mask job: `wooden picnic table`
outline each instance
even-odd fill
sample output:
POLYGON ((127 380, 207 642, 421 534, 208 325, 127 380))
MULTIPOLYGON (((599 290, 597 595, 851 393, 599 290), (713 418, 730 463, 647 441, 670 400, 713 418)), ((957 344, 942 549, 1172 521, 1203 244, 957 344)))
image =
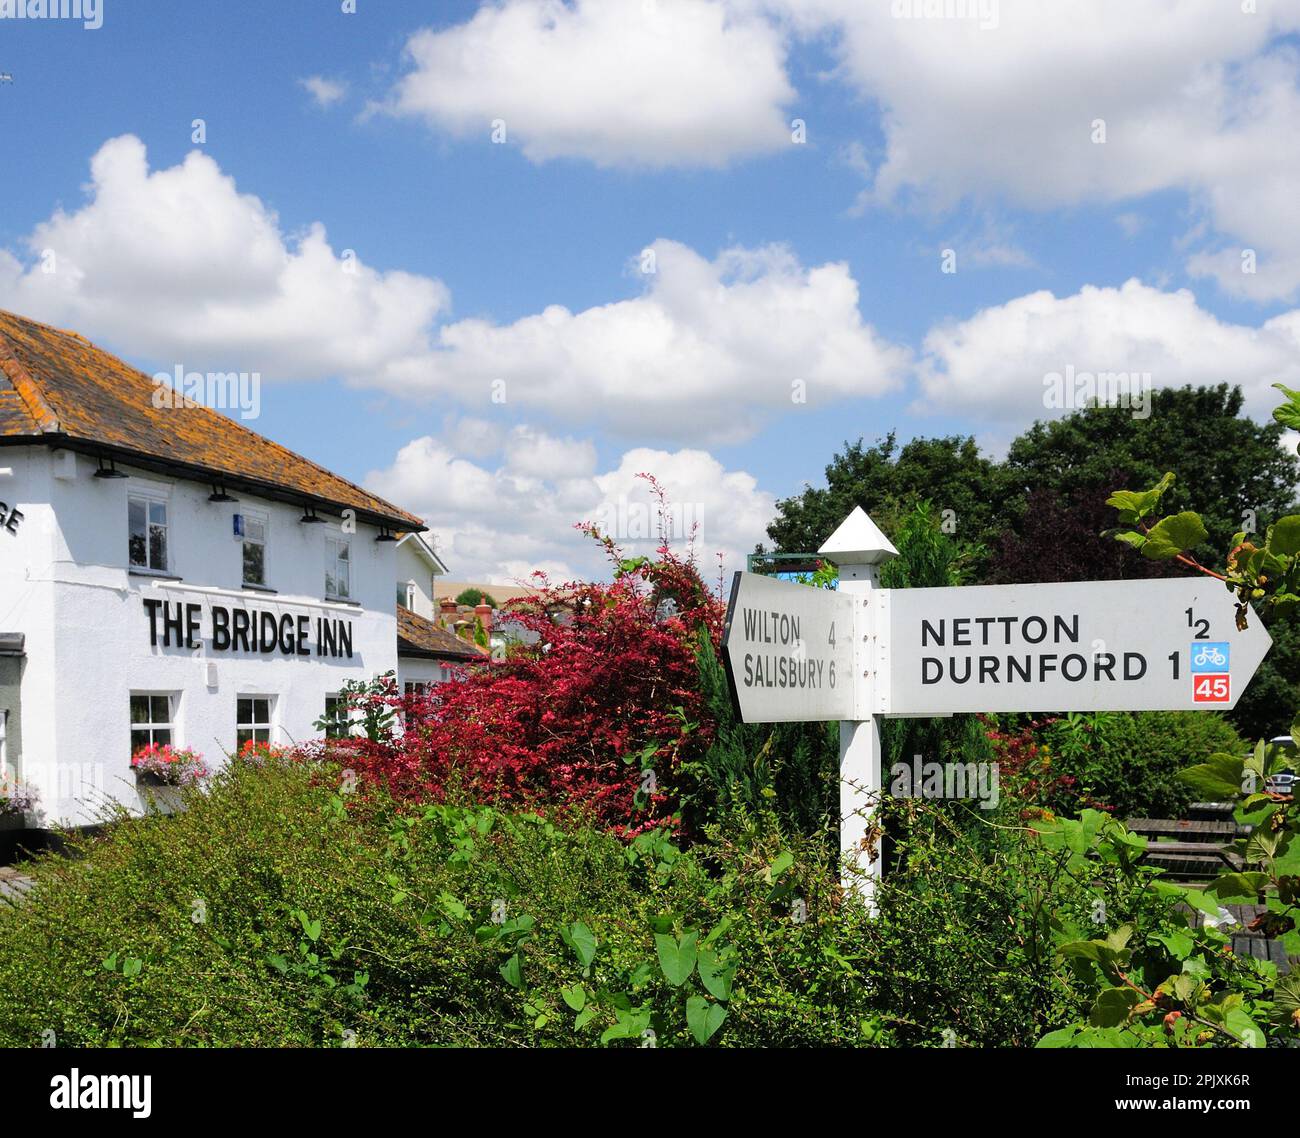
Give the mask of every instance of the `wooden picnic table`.
MULTIPOLYGON (((1277 966, 1279 976, 1285 975, 1292 970, 1294 959, 1287 954, 1282 939, 1265 937, 1262 932, 1248 927, 1255 919, 1267 911, 1266 905, 1233 903, 1223 906, 1234 922, 1222 927, 1222 931, 1229 935, 1231 948, 1234 954, 1262 960, 1270 960, 1277 966)), ((1206 919, 1206 914, 1198 909, 1186 908, 1192 927, 1201 927, 1206 919)))
POLYGON ((1141 861, 1162 863, 1168 868, 1175 868, 1201 875, 1215 872, 1218 862, 1235 872, 1242 868, 1242 859, 1222 843, 1202 841, 1150 842, 1141 861))
POLYGON ((1238 827, 1234 822, 1138 818, 1128 820, 1125 826, 1132 832, 1151 837, 1177 837, 1192 842, 1217 842, 1230 841, 1238 837, 1238 827))

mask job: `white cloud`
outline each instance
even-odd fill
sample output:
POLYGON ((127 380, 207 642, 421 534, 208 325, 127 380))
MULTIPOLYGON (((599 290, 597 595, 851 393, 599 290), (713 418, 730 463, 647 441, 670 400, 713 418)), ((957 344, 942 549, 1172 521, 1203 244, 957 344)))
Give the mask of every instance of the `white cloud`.
POLYGON ((437 279, 399 271, 379 272, 345 250, 335 252, 318 223, 297 236, 284 232, 274 212, 254 195, 242 194, 211 158, 196 150, 174 168, 150 171, 143 143, 131 135, 107 142, 93 158, 88 202, 73 213, 58 211, 28 235, 26 264, 0 248, 0 305, 113 343, 164 365, 258 371, 268 380, 336 377, 418 400, 455 401, 472 410, 500 403, 612 427, 636 438, 739 439, 777 411, 849 397, 876 395, 898 386, 907 371, 909 353, 883 340, 860 316, 858 285, 843 262, 806 267, 784 246, 725 249, 711 261, 675 241, 657 240, 643 260, 640 295, 575 312, 556 304, 506 325, 475 317, 448 323, 450 291, 437 279))
POLYGON ((320 76, 312 76, 298 80, 299 84, 310 94, 317 105, 322 108, 327 108, 341 101, 347 95, 348 87, 345 82, 320 76))
POLYGON ((744 5, 688 0, 505 0, 482 6, 470 20, 440 31, 420 30, 406 43, 411 70, 400 80, 384 110, 416 117, 454 135, 489 140, 494 120, 504 122, 507 142, 518 143, 532 161, 574 156, 604 166, 720 166, 735 158, 791 145, 788 107, 796 96, 785 73, 785 42, 779 28, 744 5))
POLYGON ((1045 401, 1045 377, 1073 368, 1075 373, 1149 373, 1152 388, 1231 382, 1243 386, 1248 413, 1265 420, 1278 400, 1269 385, 1274 382, 1300 383, 1300 309, 1279 315, 1256 327, 1224 322, 1197 305, 1191 291, 1164 292, 1131 279, 1120 288, 1087 286, 1075 295, 1059 298, 1043 290, 980 311, 968 319, 937 325, 926 335, 920 369, 921 397, 913 408, 920 412, 946 412, 1019 425, 1057 413, 1045 401))
POLYGON ((729 471, 705 451, 685 449, 671 452, 638 447, 623 454, 614 468, 600 471, 591 440, 553 437, 524 424, 498 434, 494 450, 464 454, 466 439, 482 442, 487 436, 483 424, 470 420, 455 424, 440 437, 424 436, 404 445, 388 468, 370 473, 364 483, 374 492, 403 503, 430 521, 433 539, 455 579, 483 579, 498 583, 524 581, 538 568, 559 580, 608 576, 609 566, 597 545, 574 528, 578 522, 595 522, 630 553, 650 553, 658 543, 657 514, 643 472, 655 474, 670 497, 672 545, 684 554, 693 524, 699 523, 693 547, 706 581, 715 581, 717 552, 723 553, 728 571, 744 567, 744 556, 761 539, 774 513, 775 499, 744 471, 729 471))
POLYGON ((652 245, 655 273, 646 275, 643 295, 575 312, 556 305, 506 325, 470 318, 442 327, 435 356, 399 373, 408 390, 488 393, 493 380, 504 379, 507 402, 567 411, 570 416, 599 419, 628 434, 664 433, 674 437, 737 439, 746 436, 776 410, 820 404, 839 398, 880 395, 898 386, 908 367, 908 352, 883 340, 860 316, 858 285, 843 262, 805 268, 784 246, 724 250, 712 262, 678 242, 659 240, 652 245))
POLYGON ((274 212, 256 197, 241 193, 210 157, 196 150, 171 169, 150 171, 143 142, 129 134, 106 142, 92 160, 88 203, 72 213, 58 210, 27 237, 28 263, 0 249, 0 305, 96 337, 108 337, 156 360, 201 367, 207 363, 263 373, 267 378, 310 378, 337 375, 378 383, 409 360, 428 357, 432 321, 449 305, 449 293, 438 280, 402 272, 379 272, 344 251, 336 255, 319 223, 296 236, 285 235, 274 212))
POLYGON ((1087 201, 1119 202, 1162 190, 1182 190, 1212 221, 1215 235, 1189 259, 1190 272, 1214 276, 1227 291, 1261 300, 1291 295, 1300 287, 1300 106, 1298 52, 1279 37, 1300 28, 1300 5, 1294 0, 1260 3, 1255 13, 1211 0, 1169 0, 1153 5, 1121 0, 999 0, 995 26, 982 28, 978 4, 951 6, 976 12, 971 18, 896 19, 893 12, 930 9, 931 4, 864 4, 856 0, 767 0, 805 34, 828 29, 835 38, 839 76, 880 109, 886 147, 871 189, 875 202, 916 201, 943 211, 965 198, 1006 198, 1017 204, 1047 209, 1087 201), (1260 249, 1258 273, 1240 272, 1240 246, 1260 249), (1092 142, 1094 120, 1105 120, 1106 143, 1092 142))

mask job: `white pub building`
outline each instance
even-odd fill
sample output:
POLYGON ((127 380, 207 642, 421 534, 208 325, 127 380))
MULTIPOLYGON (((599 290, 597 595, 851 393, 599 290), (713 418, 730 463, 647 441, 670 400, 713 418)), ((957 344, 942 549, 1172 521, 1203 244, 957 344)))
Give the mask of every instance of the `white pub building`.
POLYGON ((134 750, 150 742, 193 748, 214 769, 249 738, 287 745, 316 737, 343 683, 394 670, 421 683, 448 678, 448 663, 482 658, 481 653, 409 608, 444 568, 421 537, 423 521, 211 409, 179 400, 159 400, 156 381, 73 334, 0 312, 0 764, 6 777, 38 792, 36 826, 89 824, 109 798, 141 810, 146 802, 129 765, 134 750), (423 565, 429 574, 412 590, 423 565))

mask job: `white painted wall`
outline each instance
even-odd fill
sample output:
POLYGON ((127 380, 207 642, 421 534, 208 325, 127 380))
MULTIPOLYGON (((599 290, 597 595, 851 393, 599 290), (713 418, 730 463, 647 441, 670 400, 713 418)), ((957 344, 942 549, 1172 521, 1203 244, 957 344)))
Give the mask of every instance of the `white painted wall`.
POLYGON ((443 661, 411 657, 400 657, 398 667, 399 690, 404 692, 407 682, 431 684, 446 682, 453 678, 448 663, 443 661))
POLYGON ((60 459, 44 448, 2 448, 0 466, 13 466, 13 476, 0 479, 0 500, 18 504, 27 515, 18 534, 0 548, 0 630, 25 632, 28 661, 24 678, 22 778, 38 788, 47 819, 76 824, 93 821, 97 802, 110 798, 137 809, 143 804, 130 770, 129 698, 132 692, 181 693, 174 741, 198 750, 214 768, 235 745, 237 696, 275 695, 273 740, 285 743, 317 736, 313 723, 323 714, 325 697, 350 678, 365 678, 397 667, 393 543, 376 543, 377 530, 361 523, 351 536, 353 606, 324 601, 325 536, 343 536, 337 523, 301 525, 302 508, 239 495, 239 504, 210 504, 211 487, 122 468, 131 479, 94 479, 95 462, 74 455, 71 479, 53 476, 60 459), (213 651, 209 636, 211 604, 307 617, 314 633, 317 616, 352 620, 354 654, 352 660, 213 651), (127 489, 146 483, 168 492, 171 566, 179 582, 128 573, 127 489), (145 597, 202 605, 202 644, 195 651, 151 645, 145 597), (242 588, 242 543, 233 536, 233 514, 254 508, 267 515, 267 582, 275 596, 242 588))
POLYGON ((398 542, 396 550, 396 582, 399 587, 410 582, 414 583, 414 604, 406 604, 408 608, 426 619, 432 620, 434 616, 432 593, 432 573, 429 563, 419 551, 416 538, 412 536, 398 542))

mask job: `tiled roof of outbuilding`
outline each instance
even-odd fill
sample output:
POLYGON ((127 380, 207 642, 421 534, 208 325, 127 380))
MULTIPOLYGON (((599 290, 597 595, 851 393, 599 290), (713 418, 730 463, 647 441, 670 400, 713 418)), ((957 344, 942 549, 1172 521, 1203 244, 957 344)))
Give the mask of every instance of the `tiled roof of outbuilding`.
POLYGON ((471 661, 484 661, 488 654, 480 647, 464 640, 401 605, 397 605, 398 655, 415 655, 471 661))
POLYGON ((165 468, 250 491, 270 491, 272 497, 356 510, 359 518, 404 530, 425 529, 422 520, 253 431, 216 410, 176 399, 178 406, 154 406, 158 385, 148 376, 78 336, 0 310, 0 442, 30 441, 111 457, 130 464, 133 458, 148 468, 165 468))

